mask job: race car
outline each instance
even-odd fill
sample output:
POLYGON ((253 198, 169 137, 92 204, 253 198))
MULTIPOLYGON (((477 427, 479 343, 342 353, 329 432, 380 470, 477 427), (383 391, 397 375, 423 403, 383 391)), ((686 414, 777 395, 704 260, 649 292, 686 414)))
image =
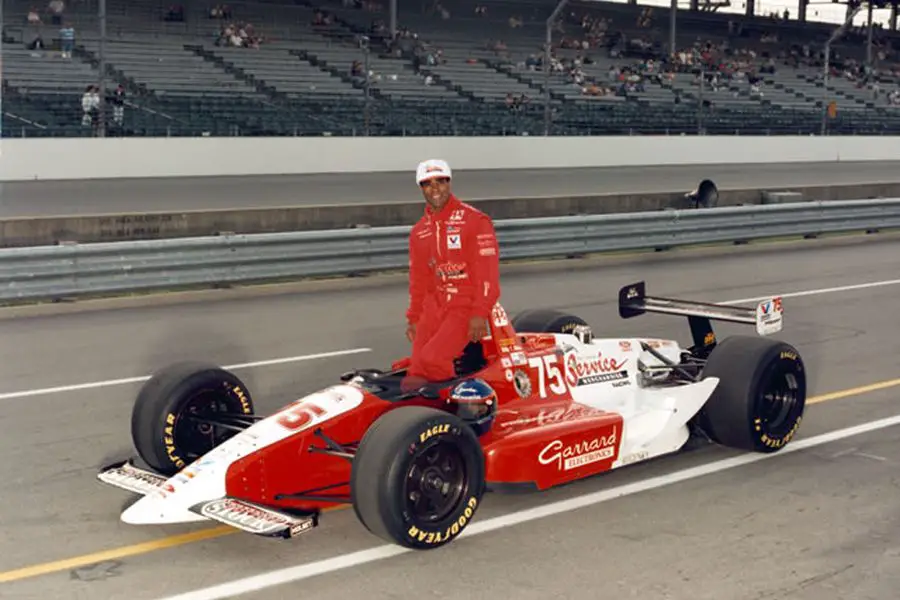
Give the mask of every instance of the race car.
POLYGON ((549 310, 528 310, 510 319, 500 304, 493 309, 488 336, 470 346, 456 363, 457 377, 406 392, 401 385, 405 369, 349 371, 340 382, 301 398, 269 416, 257 416, 249 389, 236 375, 214 365, 190 362, 171 365, 154 374, 140 391, 133 406, 132 435, 135 448, 150 470, 138 467, 134 458, 100 470, 100 481, 143 495, 120 515, 128 524, 162 524, 211 521, 263 536, 292 538, 315 527, 326 508, 351 504, 360 522, 375 536, 412 549, 438 548, 457 538, 473 520, 486 492, 519 489, 541 490, 679 451, 693 435, 731 448, 766 453, 784 449, 799 429, 806 403, 806 370, 798 351, 792 345, 766 337, 783 329, 783 305, 777 296, 749 308, 647 296, 644 281, 619 290, 619 315, 627 319, 649 312, 687 316, 693 343, 685 349, 674 340, 642 337, 606 339, 594 337, 588 323, 575 315, 549 310), (716 320, 755 325, 757 335, 717 338, 711 324, 716 320))

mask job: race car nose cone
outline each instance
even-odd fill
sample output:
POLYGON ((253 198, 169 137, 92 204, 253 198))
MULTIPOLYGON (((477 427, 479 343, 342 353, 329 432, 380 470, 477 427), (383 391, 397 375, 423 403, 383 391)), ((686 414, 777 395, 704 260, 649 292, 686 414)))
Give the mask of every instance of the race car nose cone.
POLYGON ((121 515, 121 521, 128 524, 136 525, 181 523, 206 521, 207 519, 190 511, 174 502, 165 498, 150 495, 143 497, 126 509, 121 515))

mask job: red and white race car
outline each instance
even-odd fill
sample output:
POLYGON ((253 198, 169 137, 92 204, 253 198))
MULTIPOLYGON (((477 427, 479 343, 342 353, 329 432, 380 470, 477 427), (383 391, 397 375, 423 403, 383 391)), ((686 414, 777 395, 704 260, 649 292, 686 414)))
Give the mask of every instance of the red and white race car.
POLYGON ((801 357, 792 345, 764 337, 782 329, 783 309, 778 297, 749 308, 649 297, 641 281, 619 290, 619 313, 625 319, 651 311, 688 317, 694 344, 684 349, 676 341, 646 338, 594 339, 586 322, 575 316, 548 310, 529 310, 510 320, 500 305, 494 308, 489 336, 470 346, 458 362, 458 378, 405 393, 400 387, 403 371, 359 370, 343 375, 342 382, 301 398, 268 417, 255 416, 250 392, 236 375, 211 365, 178 363, 155 374, 140 391, 133 409, 132 436, 138 453, 152 470, 139 469, 131 460, 102 469, 99 480, 144 495, 120 515, 129 524, 163 524, 210 520, 265 536, 291 537, 315 527, 324 508, 351 503, 360 521, 374 534, 392 542, 416 549, 436 548, 453 540, 472 522, 486 491, 514 488, 544 489, 680 450, 694 432, 719 444, 748 451, 775 452, 791 442, 801 422, 806 400, 806 373, 801 357), (713 319, 756 325, 757 336, 732 336, 718 342, 711 326, 713 319))

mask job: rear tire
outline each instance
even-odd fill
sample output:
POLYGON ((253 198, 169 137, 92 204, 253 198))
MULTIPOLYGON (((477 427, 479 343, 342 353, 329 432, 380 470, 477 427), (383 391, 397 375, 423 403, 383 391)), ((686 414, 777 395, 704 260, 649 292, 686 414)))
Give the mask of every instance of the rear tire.
POLYGON ((459 536, 475 515, 485 490, 484 457, 480 443, 470 427, 457 417, 444 411, 425 407, 410 406, 393 409, 375 421, 364 436, 352 463, 351 480, 351 500, 357 517, 370 532, 383 539, 412 549, 432 549, 447 544, 459 536))
POLYGON ((575 315, 552 309, 535 309, 521 312, 513 318, 512 325, 517 333, 552 333, 571 334, 578 325, 588 326, 587 322, 575 315))
POLYGON ((787 445, 794 437, 801 423, 805 408, 807 387, 805 367, 798 351, 787 343, 762 337, 734 336, 725 339, 713 350, 703 371, 704 377, 717 377, 721 380, 700 415, 699 424, 715 442, 738 449, 766 453, 776 452, 787 445))
POLYGON ((184 362, 171 365, 154 374, 141 389, 133 406, 131 427, 133 443, 140 457, 153 469, 163 475, 172 476, 202 455, 234 436, 236 432, 190 421, 188 416, 220 413, 225 412, 251 416, 254 412, 252 398, 244 383, 235 375, 214 365, 197 362, 184 362))

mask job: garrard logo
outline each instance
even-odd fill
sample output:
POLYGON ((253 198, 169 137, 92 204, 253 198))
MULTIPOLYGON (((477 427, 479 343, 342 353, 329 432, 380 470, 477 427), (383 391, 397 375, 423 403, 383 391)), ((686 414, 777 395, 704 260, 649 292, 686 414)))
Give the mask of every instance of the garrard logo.
POLYGON ((539 462, 544 465, 556 464, 559 470, 566 471, 597 462, 614 458, 618 439, 617 426, 608 435, 595 437, 572 444, 566 445, 560 440, 555 440, 546 446, 538 455, 539 462))
POLYGON ((622 370, 628 359, 607 358, 600 355, 596 358, 579 357, 575 352, 569 352, 566 359, 566 379, 571 387, 619 380, 627 378, 627 372, 622 370))

